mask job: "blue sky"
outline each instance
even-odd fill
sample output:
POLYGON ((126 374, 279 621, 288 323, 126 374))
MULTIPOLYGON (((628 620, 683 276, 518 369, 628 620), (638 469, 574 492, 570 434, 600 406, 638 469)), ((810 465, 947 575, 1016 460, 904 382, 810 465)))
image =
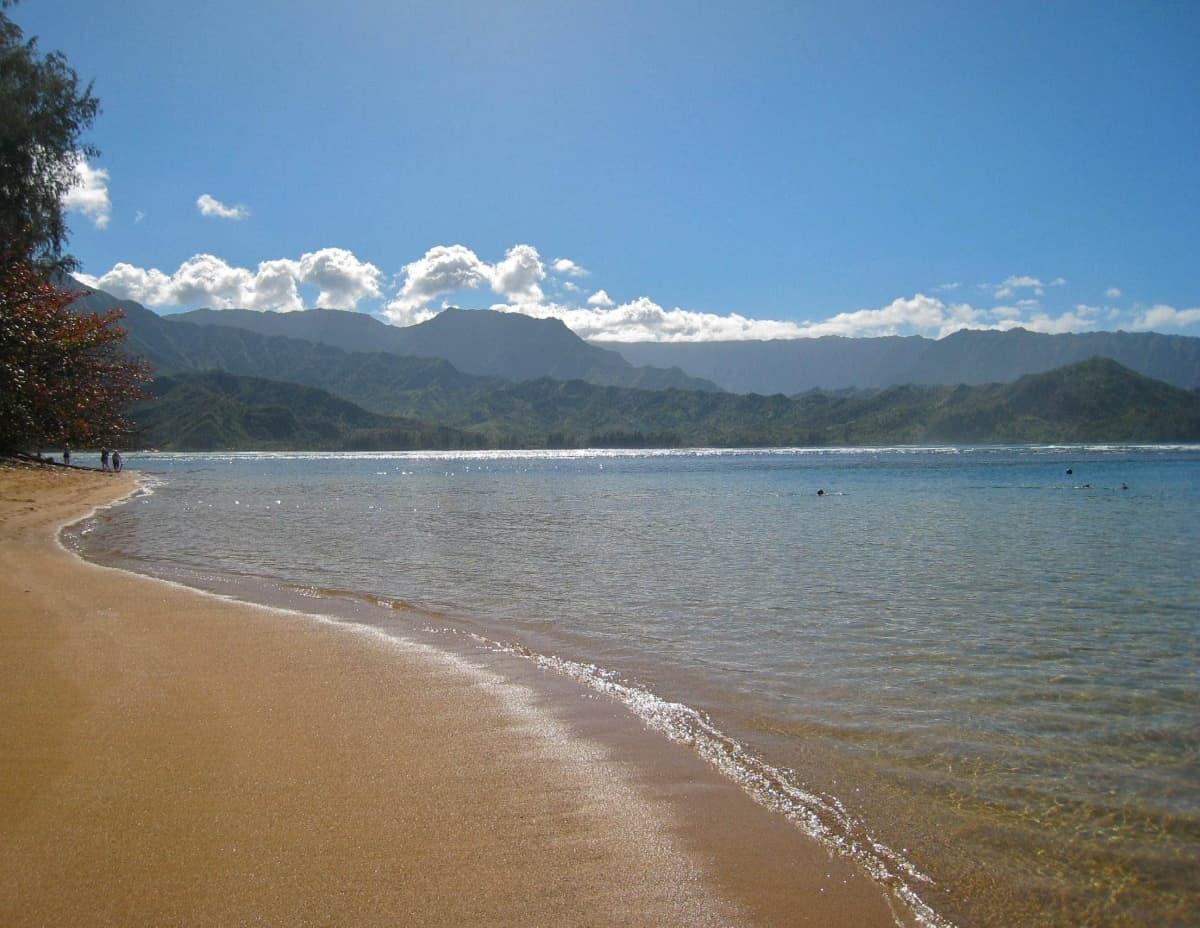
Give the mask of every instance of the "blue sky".
POLYGON ((94 82, 104 109, 88 139, 101 148, 73 199, 71 248, 91 281, 160 309, 204 305, 291 309, 318 303, 413 322, 450 303, 560 316, 587 337, 680 339, 909 332, 937 335, 962 326, 1027 326, 1048 331, 1135 328, 1200 334, 1200 9, 1196 3, 538 3, 83 3, 24 0, 9 15, 94 82))

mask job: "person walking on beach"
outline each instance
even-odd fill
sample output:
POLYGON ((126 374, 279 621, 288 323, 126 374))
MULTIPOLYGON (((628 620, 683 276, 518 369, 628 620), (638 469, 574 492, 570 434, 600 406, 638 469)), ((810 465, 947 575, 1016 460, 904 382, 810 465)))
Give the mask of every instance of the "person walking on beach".
POLYGON ((120 472, 123 465, 122 458, 118 450, 114 450, 112 453, 112 467, 114 472, 120 472))
POLYGON ((64 444, 63 457, 63 461, 64 465, 69 465, 71 452, 70 451, 69 445, 64 444))
POLYGON ((109 449, 106 447, 102 447, 100 462, 102 471, 109 471, 109 449))

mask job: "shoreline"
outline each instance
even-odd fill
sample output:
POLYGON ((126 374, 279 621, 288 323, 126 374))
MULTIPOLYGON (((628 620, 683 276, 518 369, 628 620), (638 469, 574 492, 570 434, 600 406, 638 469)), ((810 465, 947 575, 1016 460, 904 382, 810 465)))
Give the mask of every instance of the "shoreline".
POLYGON ((57 530, 134 487, 133 475, 37 474, 35 468, 0 469, 0 549, 13 567, 0 595, 14 606, 0 628, 0 663, 5 669, 2 761, 9 774, 0 816, 10 837, 0 851, 0 911, 6 924, 234 922, 372 924, 416 919, 424 924, 754 924, 891 925, 897 922, 883 890, 849 862, 836 858, 707 768, 699 758, 643 728, 619 706, 585 704, 579 685, 562 680, 538 692, 457 655, 334 620, 244 603, 84 561, 60 545, 57 530), (580 737, 579 713, 603 739, 580 737), (569 711, 556 713, 556 702, 574 695, 569 711))

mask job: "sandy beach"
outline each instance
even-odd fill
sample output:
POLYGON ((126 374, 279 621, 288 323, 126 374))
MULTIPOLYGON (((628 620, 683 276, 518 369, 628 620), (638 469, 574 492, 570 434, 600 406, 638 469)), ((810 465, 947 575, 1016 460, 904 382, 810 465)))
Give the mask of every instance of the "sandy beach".
POLYGON ((82 561, 57 543, 58 528, 135 489, 135 475, 7 465, 0 468, 0 924, 8 926, 135 925, 890 925, 896 922, 881 888, 721 779, 687 751, 647 732, 614 708, 603 708, 613 743, 581 736, 575 726, 547 711, 527 688, 452 655, 340 625, 228 600, 82 561))

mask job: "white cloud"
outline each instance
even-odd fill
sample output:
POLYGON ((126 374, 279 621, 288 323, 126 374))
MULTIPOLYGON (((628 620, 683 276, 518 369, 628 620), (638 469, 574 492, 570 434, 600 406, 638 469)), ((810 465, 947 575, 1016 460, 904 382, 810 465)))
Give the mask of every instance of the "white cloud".
POLYGON ((206 193, 199 196, 195 202, 202 216, 234 220, 241 220, 249 217, 249 210, 243 206, 228 206, 206 193))
POLYGON ((581 308, 541 302, 495 304, 491 308, 498 311, 517 312, 540 318, 559 318, 580 337, 618 341, 696 341, 761 339, 799 337, 805 333, 796 323, 748 319, 737 314, 721 315, 675 308, 668 310, 644 296, 630 302, 609 308, 581 308))
POLYGON ((1050 282, 1049 286, 1053 287, 1057 287, 1064 286, 1067 282, 1065 278, 1060 276, 1055 278, 1050 282))
POLYGON ((134 220, 135 224, 139 223, 143 221, 145 217, 145 213, 141 210, 135 211, 134 220))
POLYGON ((947 282, 939 284, 931 289, 935 292, 946 292, 956 290, 962 286, 961 282, 957 281, 947 282))
POLYGON ((302 309, 302 305, 295 284, 292 262, 268 261, 260 263, 257 272, 234 266, 211 254, 198 254, 182 263, 173 274, 168 275, 157 269, 141 269, 122 262, 97 280, 96 286, 115 295, 136 300, 151 306, 206 306, 214 308, 243 308, 286 311, 302 309))
POLYGON ((963 328, 985 328, 984 313, 965 303, 947 304, 938 298, 919 293, 910 298, 898 298, 883 307, 837 314, 821 322, 804 324, 804 334, 812 336, 831 335, 853 336, 874 335, 894 335, 905 331, 914 330, 942 337, 963 328))
POLYGON ((111 204, 108 188, 109 172, 105 169, 92 167, 83 153, 76 151, 75 160, 76 183, 62 196, 62 205, 66 210, 79 212, 90 218, 97 229, 104 229, 108 226, 111 216, 111 204))
MULTIPOLYGON (((570 280, 556 280, 561 258, 547 265, 532 244, 514 244, 496 263, 489 263, 465 245, 437 245, 403 267, 398 286, 385 288, 381 269, 344 249, 328 247, 292 258, 263 261, 253 268, 237 267, 210 254, 195 254, 172 273, 120 263, 98 278, 80 275, 83 282, 156 307, 214 306, 286 311, 302 309, 314 289, 317 296, 308 305, 356 310, 363 301, 388 301, 380 312, 392 323, 407 325, 426 320, 467 291, 487 289, 500 297, 492 309, 561 320, 582 337, 600 340, 668 342, 795 338, 834 335, 847 337, 918 334, 939 338, 963 329, 1007 330, 1019 327, 1049 333, 1093 330, 1101 319, 1106 326, 1132 321, 1129 313, 1080 303, 1054 316, 1034 295, 1043 291, 1039 278, 1013 276, 999 284, 981 285, 981 300, 989 291, 1013 291, 1017 299, 980 306, 921 293, 872 306, 805 321, 751 318, 735 313, 707 312, 663 305, 647 295, 619 304, 602 288, 587 296, 570 280), (551 296, 542 291, 549 277, 551 296)), ((1140 312, 1134 328, 1182 328, 1200 323, 1200 309, 1177 309, 1160 305, 1140 312)))
POLYGON ((1179 309, 1165 304, 1157 304, 1137 315, 1132 324, 1134 329, 1175 328, 1180 328, 1200 323, 1200 308, 1179 309))
POLYGON ((544 302, 495 304, 492 310, 518 312, 541 318, 558 318, 583 338, 607 341, 654 341, 669 342, 796 338, 830 336, 859 337, 915 333, 940 338, 963 329, 1007 330, 1022 327, 1032 331, 1053 333, 1094 329, 1095 307, 1079 306, 1074 310, 1055 317, 1043 312, 1029 313, 1030 307, 1017 305, 982 308, 965 303, 947 303, 938 298, 919 293, 911 297, 896 299, 881 307, 838 313, 823 320, 799 322, 753 319, 736 314, 721 315, 677 308, 667 309, 646 296, 615 306, 602 290, 593 296, 602 297, 587 308, 544 302))
POLYGON ((102 289, 118 297, 135 300, 150 305, 168 305, 163 302, 163 297, 168 293, 171 278, 156 269, 142 269, 121 261, 109 271, 100 277, 79 273, 74 276, 83 283, 94 288, 102 289))
POLYGON ((384 314, 393 322, 404 325, 428 318, 433 314, 428 309, 428 304, 439 296, 457 291, 476 288, 492 280, 492 267, 481 260, 475 252, 463 245, 439 245, 431 248, 419 259, 403 267, 404 282, 398 294, 384 309, 384 314))
POLYGON ((1095 327, 1094 320, 1083 315, 1068 311, 1056 317, 1051 317, 1044 313, 1037 313, 1027 319, 1014 321, 1012 325, 1006 324, 1002 328, 1011 328, 1020 327, 1031 331, 1050 334, 1057 334, 1087 330, 1095 327))
POLYGON ((555 273, 578 278, 588 276, 590 272, 572 260, 567 258, 556 258, 551 266, 555 273))
POLYGON ((1104 293, 1104 297, 1111 299, 1118 299, 1123 295, 1121 290, 1114 286, 1106 289, 1104 293))
MULTIPOLYGON (((1042 295, 1044 285, 1040 279, 1026 275, 1014 275, 1009 277, 998 286, 994 293, 995 299, 1007 299, 1020 289, 1033 289, 1036 295, 1042 295)), ((1053 285, 1058 285, 1056 281, 1053 285)))
POLYGON ((299 281, 317 287, 319 292, 315 303, 318 307, 347 310, 355 309, 360 301, 366 298, 380 298, 382 294, 381 286, 382 273, 375 265, 358 259, 348 250, 333 247, 302 255, 295 276, 299 281))
POLYGON ((493 267, 491 289, 511 302, 536 302, 544 298, 539 283, 547 275, 538 251, 532 245, 518 244, 508 250, 503 260, 493 267))
POLYGON ((260 262, 255 270, 234 266, 211 254, 198 254, 183 262, 175 272, 168 274, 156 268, 144 269, 120 262, 102 276, 76 275, 86 284, 153 307, 182 307, 243 308, 264 311, 296 311, 305 308, 298 286, 306 283, 318 289, 316 305, 330 308, 355 309, 360 299, 381 297, 381 272, 372 264, 360 261, 344 249, 328 248, 302 255, 298 260, 277 259, 260 262))
POLYGON ((384 309, 384 315, 397 324, 408 324, 429 317, 429 303, 441 296, 463 290, 477 289, 485 284, 509 302, 539 303, 545 298, 539 282, 546 278, 546 269, 536 248, 525 243, 510 247, 502 260, 493 265, 484 261, 472 250, 461 244, 433 246, 419 259, 404 266, 402 270, 404 281, 398 294, 384 309))

